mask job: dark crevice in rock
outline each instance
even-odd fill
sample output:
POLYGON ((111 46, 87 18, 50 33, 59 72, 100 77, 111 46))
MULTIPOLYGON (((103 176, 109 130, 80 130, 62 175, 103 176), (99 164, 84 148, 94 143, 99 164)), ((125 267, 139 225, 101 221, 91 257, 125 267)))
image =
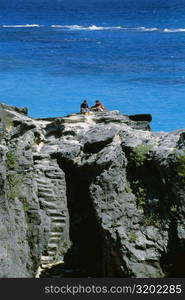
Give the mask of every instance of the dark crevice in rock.
POLYGON ((91 143, 86 143, 84 146, 84 152, 91 153, 98 153, 100 151, 106 146, 112 142, 112 138, 107 139, 106 141, 102 141, 91 143))
POLYGON ((80 168, 76 168, 68 162, 58 160, 59 165, 64 172, 65 172, 67 192, 68 205, 70 220, 70 238, 72 242, 72 246, 68 251, 64 258, 64 264, 53 267, 42 275, 42 277, 101 277, 103 273, 102 264, 102 244, 100 230, 96 218, 95 213, 89 194, 89 186, 92 180, 92 173, 88 172, 88 169, 80 168))
POLYGON ((131 277, 131 275, 123 259, 122 260, 121 245, 119 235, 117 235, 117 241, 113 240, 113 239, 110 234, 110 232, 102 229, 101 232, 103 248, 103 265, 102 263, 103 269, 103 276, 107 277, 111 277, 124 278, 131 277))
POLYGON ((18 126, 14 128, 16 129, 12 132, 11 137, 12 138, 18 138, 20 136, 24 135, 27 131, 32 130, 36 128, 35 124, 28 124, 25 122, 21 122, 21 124, 20 125, 16 125, 18 126))
POLYGON ((89 192, 90 178, 84 178, 79 174, 73 175, 66 172, 67 192, 69 215, 70 213, 70 234, 73 245, 70 251, 66 256, 66 262, 72 267, 78 268, 83 274, 84 272, 90 276, 95 276, 97 277, 102 275, 101 264, 102 259, 101 246, 101 240, 99 230, 96 219, 94 210, 91 201, 89 197, 89 192))
POLYGON ((166 207, 164 202, 168 201, 166 199, 167 196, 165 188, 162 183, 163 181, 161 175, 157 169, 150 161, 146 161, 143 165, 137 167, 132 163, 128 164, 127 169, 127 176, 129 183, 130 181, 131 188, 136 197, 138 206, 142 206, 145 214, 157 214, 161 216, 165 217, 166 213, 166 207))
POLYGON ((185 254, 184 248, 185 246, 185 242, 180 243, 177 233, 177 225, 175 221, 175 220, 171 222, 168 235, 169 235, 169 239, 167 249, 167 253, 163 254, 161 258, 161 265, 165 274, 167 278, 184 278, 185 262, 184 258, 185 254))
POLYGON ((130 120, 135 121, 140 121, 151 122, 152 120, 152 115, 150 114, 138 114, 134 115, 130 115, 128 116, 130 120))
POLYGON ((85 273, 89 276, 94 277, 102 276, 101 264, 102 258, 101 240, 100 235, 99 229, 96 221, 95 214, 93 209, 92 204, 89 198, 89 192, 88 183, 80 179, 80 180, 73 179, 69 176, 68 180, 70 181, 70 185, 73 184, 73 189, 67 191, 68 197, 68 206, 70 217, 70 234, 73 245, 68 253, 65 258, 66 263, 70 266, 75 268, 80 270, 78 271, 83 274, 85 273))
POLYGON ((59 121, 55 120, 55 122, 51 122, 53 123, 47 125, 45 129, 46 131, 46 137, 54 136, 55 138, 59 138, 63 135, 64 127, 65 129, 64 125, 61 125, 61 123, 59 121))

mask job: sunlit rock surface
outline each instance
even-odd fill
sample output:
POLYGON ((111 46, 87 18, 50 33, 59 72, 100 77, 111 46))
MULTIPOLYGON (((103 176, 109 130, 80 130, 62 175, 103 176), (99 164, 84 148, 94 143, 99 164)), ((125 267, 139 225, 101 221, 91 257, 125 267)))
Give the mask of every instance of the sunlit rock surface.
POLYGON ((16 108, 0 103, 0 110, 0 231, 0 258, 1 262, 0 277, 138 277, 184 277, 185 273, 184 255, 185 251, 185 193, 184 189, 185 177, 185 129, 168 133, 150 131, 151 115, 124 116, 116 110, 86 115, 76 114, 60 118, 32 119, 27 114, 27 109, 16 108))

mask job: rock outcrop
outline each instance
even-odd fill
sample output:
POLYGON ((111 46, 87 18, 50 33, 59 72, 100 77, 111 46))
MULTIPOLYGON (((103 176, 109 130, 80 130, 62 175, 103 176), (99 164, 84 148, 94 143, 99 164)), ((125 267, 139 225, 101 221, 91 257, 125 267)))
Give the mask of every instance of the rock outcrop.
POLYGON ((184 255, 185 251, 185 193, 184 189, 185 177, 185 129, 168 133, 150 131, 151 115, 126 116, 116 111, 95 113, 88 115, 76 114, 60 118, 34 119, 27 116, 27 110, 0 104, 0 208, 0 258, 1 262, 0 277, 50 277, 57 271, 57 276, 128 277, 184 277, 185 273, 184 255))

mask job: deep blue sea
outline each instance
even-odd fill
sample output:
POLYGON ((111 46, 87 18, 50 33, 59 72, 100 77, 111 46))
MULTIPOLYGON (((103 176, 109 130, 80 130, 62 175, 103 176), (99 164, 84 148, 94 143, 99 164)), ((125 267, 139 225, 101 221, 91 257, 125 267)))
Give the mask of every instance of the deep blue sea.
POLYGON ((152 129, 159 131, 170 131, 185 127, 185 0, 65 0, 0 0, 0 101, 12 105, 28 107, 30 117, 62 116, 72 113, 79 112, 79 106, 83 99, 88 99, 90 106, 97 99, 101 100, 109 110, 118 110, 125 114, 151 113, 153 117, 152 129))

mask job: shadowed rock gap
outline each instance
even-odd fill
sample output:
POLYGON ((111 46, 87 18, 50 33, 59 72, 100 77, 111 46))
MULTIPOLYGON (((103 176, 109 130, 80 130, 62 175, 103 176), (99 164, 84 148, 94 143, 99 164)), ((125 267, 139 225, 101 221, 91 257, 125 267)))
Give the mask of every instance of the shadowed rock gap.
POLYGON ((132 190, 136 197, 137 205, 143 207, 144 213, 148 215, 152 214, 161 215, 165 218, 166 212, 166 207, 165 202, 168 201, 168 196, 165 191, 165 187, 162 183, 162 176, 157 169, 158 168, 148 161, 143 164, 144 165, 138 167, 134 164, 132 162, 128 164, 127 169, 127 177, 130 184, 132 190))
POLYGON ((82 169, 79 173, 78 169, 73 172, 68 172, 68 170, 65 170, 66 177, 67 189, 68 206, 70 218, 70 235, 73 245, 71 249, 68 252, 65 258, 66 264, 77 269, 79 269, 79 273, 89 276, 102 276, 102 251, 100 234, 94 211, 89 194, 89 187, 91 179, 90 177, 86 176, 82 169))
POLYGON ((184 274, 185 264, 184 257, 185 253, 184 250, 184 242, 180 243, 178 239, 177 232, 177 226, 176 222, 172 221, 170 225, 169 231, 169 235, 168 250, 167 254, 162 255, 161 260, 161 264, 163 268, 164 274, 165 272, 165 277, 170 278, 184 278, 184 274))
POLYGON ((99 227, 96 218, 93 206, 89 194, 89 186, 93 178, 87 174, 89 174, 88 169, 80 168, 76 168, 70 165, 68 162, 62 163, 58 160, 59 165, 65 173, 66 181, 68 205, 70 220, 70 237, 72 244, 71 248, 68 251, 64 258, 64 264, 52 267, 52 268, 43 272, 42 277, 102 277, 103 272, 102 259, 102 244, 99 227))

